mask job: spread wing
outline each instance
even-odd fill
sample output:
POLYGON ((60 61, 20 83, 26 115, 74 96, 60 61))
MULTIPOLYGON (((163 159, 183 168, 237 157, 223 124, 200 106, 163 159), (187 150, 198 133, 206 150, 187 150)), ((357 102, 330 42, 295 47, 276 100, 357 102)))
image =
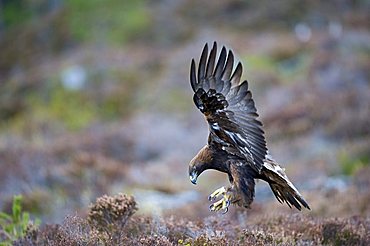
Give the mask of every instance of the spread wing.
POLYGON ((258 116, 251 93, 248 89, 248 81, 239 82, 242 74, 242 66, 240 61, 234 70, 234 57, 232 51, 227 52, 224 46, 221 51, 216 65, 217 44, 215 42, 208 58, 208 45, 206 44, 202 52, 197 73, 194 58, 191 63, 190 79, 191 86, 195 93, 193 99, 195 104, 205 116, 208 122, 210 131, 209 140, 209 144, 213 144, 217 143, 222 146, 222 149, 230 153, 246 159, 256 171, 261 171, 267 150, 261 122, 257 120, 258 116))

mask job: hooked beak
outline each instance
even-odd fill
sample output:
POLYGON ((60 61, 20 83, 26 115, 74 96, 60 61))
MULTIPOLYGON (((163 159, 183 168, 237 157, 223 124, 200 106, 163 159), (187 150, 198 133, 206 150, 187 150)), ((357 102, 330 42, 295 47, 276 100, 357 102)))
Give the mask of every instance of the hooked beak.
POLYGON ((189 177, 191 182, 195 185, 196 185, 197 180, 197 176, 196 172, 192 172, 189 177))

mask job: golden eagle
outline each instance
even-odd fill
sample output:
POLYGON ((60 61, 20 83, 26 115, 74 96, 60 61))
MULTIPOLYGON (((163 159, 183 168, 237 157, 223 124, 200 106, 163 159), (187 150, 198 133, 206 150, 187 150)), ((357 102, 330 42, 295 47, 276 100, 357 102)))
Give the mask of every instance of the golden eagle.
POLYGON ((208 57, 208 45, 206 44, 201 55, 197 72, 194 58, 191 63, 190 81, 194 94, 193 100, 198 109, 204 114, 209 126, 209 133, 208 142, 189 163, 189 175, 192 183, 196 184, 198 176, 207 169, 214 169, 228 174, 231 187, 222 187, 218 189, 209 196, 209 200, 213 201, 220 197, 221 199, 211 204, 210 210, 227 212, 230 204, 235 204, 249 208, 254 198, 255 179, 260 179, 268 182, 277 200, 282 203, 286 202, 289 207, 293 206, 301 211, 301 205, 310 209, 308 204, 290 181, 281 167, 272 158, 267 150, 262 123, 257 119, 258 115, 246 80, 240 83, 242 72, 242 66, 240 62, 234 67, 234 56, 231 50, 227 53, 225 46, 221 51, 216 64, 217 45, 215 41, 208 57))

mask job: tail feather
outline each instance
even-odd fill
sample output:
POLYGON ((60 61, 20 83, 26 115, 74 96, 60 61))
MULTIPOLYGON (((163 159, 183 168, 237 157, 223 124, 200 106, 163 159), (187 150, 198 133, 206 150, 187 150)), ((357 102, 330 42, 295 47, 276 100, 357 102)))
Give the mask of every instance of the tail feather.
POLYGON ((290 181, 286 175, 283 169, 269 156, 267 156, 264 163, 264 167, 261 173, 263 177, 269 184, 275 196, 280 203, 286 203, 290 207, 294 206, 299 210, 301 210, 302 206, 308 209, 311 209, 307 203, 299 192, 295 187, 290 181))

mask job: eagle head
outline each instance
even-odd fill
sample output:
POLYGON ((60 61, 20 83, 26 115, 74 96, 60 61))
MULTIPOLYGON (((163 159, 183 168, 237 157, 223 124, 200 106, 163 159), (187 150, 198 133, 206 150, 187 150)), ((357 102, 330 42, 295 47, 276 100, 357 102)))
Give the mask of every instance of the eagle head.
POLYGON ((209 165, 212 159, 210 153, 209 147, 206 144, 199 152, 190 162, 189 165, 189 175, 190 181, 194 184, 196 184, 198 176, 204 171, 209 168, 209 165))
POLYGON ((195 185, 196 185, 198 176, 200 175, 200 165, 195 163, 194 157, 193 159, 189 164, 189 177, 191 182, 195 185))

